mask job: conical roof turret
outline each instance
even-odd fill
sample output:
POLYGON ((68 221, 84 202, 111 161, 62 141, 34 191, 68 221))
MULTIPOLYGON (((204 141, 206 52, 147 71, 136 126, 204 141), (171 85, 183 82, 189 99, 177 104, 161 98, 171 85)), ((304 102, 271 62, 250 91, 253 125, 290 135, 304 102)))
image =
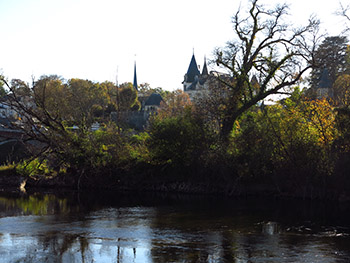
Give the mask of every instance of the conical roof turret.
POLYGON ((187 74, 187 82, 192 82, 194 81, 196 76, 198 77, 200 74, 199 69, 198 71, 198 66, 196 62, 196 60, 194 55, 193 53, 191 60, 188 70, 186 76, 187 74))
POLYGON ((205 56, 204 59, 204 63, 202 71, 202 76, 208 76, 209 75, 207 67, 206 58, 205 56))

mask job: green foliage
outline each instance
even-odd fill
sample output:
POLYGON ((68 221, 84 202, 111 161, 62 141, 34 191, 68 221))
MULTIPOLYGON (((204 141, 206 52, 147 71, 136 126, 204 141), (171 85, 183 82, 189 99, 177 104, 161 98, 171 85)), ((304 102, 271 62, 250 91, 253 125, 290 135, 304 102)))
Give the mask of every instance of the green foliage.
POLYGON ((62 213, 68 213, 71 209, 68 204, 68 199, 58 199, 56 196, 47 194, 42 196, 36 194, 31 195, 18 198, 6 198, 0 197, 0 203, 1 203, 9 207, 13 207, 19 209, 23 214, 38 215, 46 215, 51 214, 58 209, 62 213))
POLYGON ((4 82, 5 78, 1 73, 0 71, 0 98, 1 98, 7 94, 7 92, 5 88, 5 84, 4 82))
POLYGON ((286 170, 292 173, 327 175, 331 174, 333 170, 332 156, 330 156, 332 144, 337 135, 337 131, 334 125, 334 119, 335 115, 330 105, 326 100, 314 101, 310 101, 302 99, 300 91, 297 89, 290 98, 286 99, 280 104, 265 107, 264 109, 256 109, 244 115, 236 124, 232 134, 230 151, 236 157, 237 165, 242 167, 238 170, 242 173, 254 176, 277 173, 286 170))
POLYGON ((67 81, 57 76, 53 75, 51 76, 42 76, 39 80, 35 82, 33 89, 28 89, 28 86, 19 81, 13 82, 12 86, 14 90, 25 90, 26 96, 30 97, 34 100, 36 107, 35 111, 40 116, 50 116, 50 118, 61 121, 68 121, 74 124, 82 127, 91 125, 97 116, 102 122, 102 118, 104 114, 112 100, 110 96, 111 84, 107 83, 94 83, 88 80, 76 79, 71 79, 67 81))
POLYGON ((6 95, 6 93, 7 93, 5 89, 1 83, 1 79, 0 81, 0 98, 6 95))
POLYGON ((315 65, 312 71, 311 76, 311 84, 313 88, 317 88, 321 77, 322 71, 326 68, 329 73, 329 77, 331 82, 331 87, 338 76, 345 72, 347 68, 347 53, 347 45, 348 39, 344 36, 332 36, 330 37, 326 37, 319 47, 317 49, 314 55, 315 65))
POLYGON ((231 144, 228 150, 235 160, 235 165, 239 175, 242 176, 259 176, 273 173, 273 150, 277 143, 274 135, 270 132, 268 132, 268 126, 264 114, 259 109, 255 109, 248 112, 241 117, 240 120, 235 123, 234 128, 231 134, 231 144))
POLYGON ((36 159, 29 160, 25 160, 21 162, 16 165, 16 172, 21 175, 27 177, 31 176, 44 175, 49 175, 50 171, 47 160, 39 160, 39 158, 34 158, 36 159))
POLYGON ((170 96, 171 92, 163 89, 161 87, 153 88, 147 83, 141 83, 139 87, 138 93, 145 97, 149 97, 152 93, 160 94, 163 99, 166 99, 169 94, 170 96))
POLYGON ((141 132, 143 133, 136 134, 130 137, 128 145, 128 147, 130 154, 131 158, 137 162, 138 163, 150 163, 151 159, 150 158, 149 148, 148 150, 147 142, 150 138, 150 137, 149 133, 145 132, 141 132))
POLYGON ((150 130, 150 137, 148 141, 151 158, 158 164, 169 164, 180 167, 184 166, 188 166, 198 159, 200 155, 200 148, 205 142, 202 130, 196 119, 189 109, 184 115, 174 116, 159 119, 155 118, 152 123, 150 130))
POLYGON ((4 164, 0 166, 0 174, 4 174, 8 171, 11 171, 15 169, 16 165, 13 163, 7 163, 9 164, 4 164))
POLYGON ((140 109, 140 103, 137 98, 137 92, 133 87, 131 83, 125 83, 121 85, 119 93, 119 104, 120 102, 119 108, 121 111, 125 111, 132 110, 136 111, 140 109))
POLYGON ((75 132, 69 132, 69 138, 67 138, 65 143, 66 145, 59 154, 61 156, 64 163, 77 170, 84 168, 85 170, 104 169, 111 169, 117 166, 123 166, 130 158, 130 156, 126 146, 126 140, 118 132, 117 128, 113 124, 109 124, 96 131, 83 130, 75 132))
POLYGON ((270 9, 263 5, 257 0, 252 0, 244 12, 238 11, 233 17, 234 40, 227 43, 226 47, 222 48, 217 48, 215 52, 215 63, 229 74, 217 74, 217 84, 212 85, 225 86, 227 91, 225 97, 227 98, 221 108, 222 114, 218 115, 219 126, 222 139, 229 140, 230 133, 235 122, 245 112, 267 97, 273 94, 278 94, 282 89, 290 87, 298 83, 301 78, 302 74, 311 68, 309 61, 303 54, 309 54, 315 44, 306 40, 312 38, 317 29, 319 22, 313 18, 309 20, 308 24, 304 26, 296 28, 291 24, 285 24, 288 13, 288 5, 278 5, 270 9), (255 80, 251 79, 253 75, 258 76, 255 80))

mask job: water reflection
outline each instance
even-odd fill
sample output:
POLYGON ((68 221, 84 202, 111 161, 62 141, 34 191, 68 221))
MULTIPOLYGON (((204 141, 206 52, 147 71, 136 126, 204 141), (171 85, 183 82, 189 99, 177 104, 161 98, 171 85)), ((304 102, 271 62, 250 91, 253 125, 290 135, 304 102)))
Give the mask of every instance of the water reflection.
POLYGON ((350 248, 348 207, 342 207, 332 204, 285 202, 279 202, 272 200, 241 200, 231 201, 211 198, 180 196, 140 196, 136 194, 120 195, 113 193, 64 194, 60 195, 46 194, 9 194, 1 193, 0 198, 0 257, 6 262, 180 262, 336 262, 347 262, 350 257, 350 248))

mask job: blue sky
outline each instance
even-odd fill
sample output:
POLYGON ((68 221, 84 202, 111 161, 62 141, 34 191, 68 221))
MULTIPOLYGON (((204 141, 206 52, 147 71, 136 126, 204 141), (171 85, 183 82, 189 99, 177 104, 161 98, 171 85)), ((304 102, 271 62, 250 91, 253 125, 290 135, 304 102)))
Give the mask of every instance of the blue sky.
MULTIPOLYGON (((138 83, 148 82, 152 87, 161 87, 168 90, 180 88, 194 49, 198 64, 202 65, 205 55, 210 58, 214 48, 223 45, 233 37, 230 19, 240 4, 244 5, 249 1, 223 0, 179 0, 175 1, 155 0, 19 0, 0 0, 0 27, 1 31, 0 46, 0 69, 9 79, 18 78, 29 81, 33 75, 37 78, 44 74, 57 74, 67 79, 76 77, 96 81, 115 81, 117 70, 119 83, 133 80, 133 63, 137 60, 138 83)), ((334 13, 340 5, 337 1, 295 0, 291 1, 291 19, 297 24, 302 24, 313 12, 323 21, 322 29, 332 35, 340 34, 344 24, 334 13)), ((260 3, 272 4, 278 1, 261 0, 260 3)))

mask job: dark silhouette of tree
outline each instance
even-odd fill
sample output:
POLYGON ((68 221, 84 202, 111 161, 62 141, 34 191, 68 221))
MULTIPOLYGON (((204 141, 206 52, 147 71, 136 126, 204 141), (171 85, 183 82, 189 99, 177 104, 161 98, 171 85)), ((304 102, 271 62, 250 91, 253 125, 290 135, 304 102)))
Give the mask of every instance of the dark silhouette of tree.
POLYGON ((317 49, 314 56, 314 66, 312 70, 311 77, 311 85, 315 90, 319 86, 324 69, 328 70, 328 75, 330 82, 330 86, 331 88, 339 75, 343 74, 346 70, 346 63, 347 45, 348 39, 344 36, 334 36, 330 37, 326 37, 321 44, 317 49))
POLYGON ((226 86, 228 90, 227 95, 227 103, 224 108, 222 119, 221 135, 223 139, 227 139, 232 129, 234 123, 240 115, 259 102, 268 96, 273 94, 284 93, 283 89, 291 86, 297 84, 304 72, 311 68, 312 64, 312 56, 316 39, 315 37, 319 23, 315 18, 310 18, 309 23, 305 26, 296 28, 291 25, 286 23, 288 5, 278 5, 272 9, 267 9, 263 6, 258 4, 258 0, 254 0, 250 2, 250 8, 244 15, 239 9, 233 18, 233 27, 236 38, 228 43, 226 47, 222 48, 218 48, 215 52, 215 61, 217 65, 227 71, 231 78, 218 76, 218 81, 226 86), (255 85, 250 81, 253 75, 255 75, 260 85, 259 91, 255 91, 255 85))

